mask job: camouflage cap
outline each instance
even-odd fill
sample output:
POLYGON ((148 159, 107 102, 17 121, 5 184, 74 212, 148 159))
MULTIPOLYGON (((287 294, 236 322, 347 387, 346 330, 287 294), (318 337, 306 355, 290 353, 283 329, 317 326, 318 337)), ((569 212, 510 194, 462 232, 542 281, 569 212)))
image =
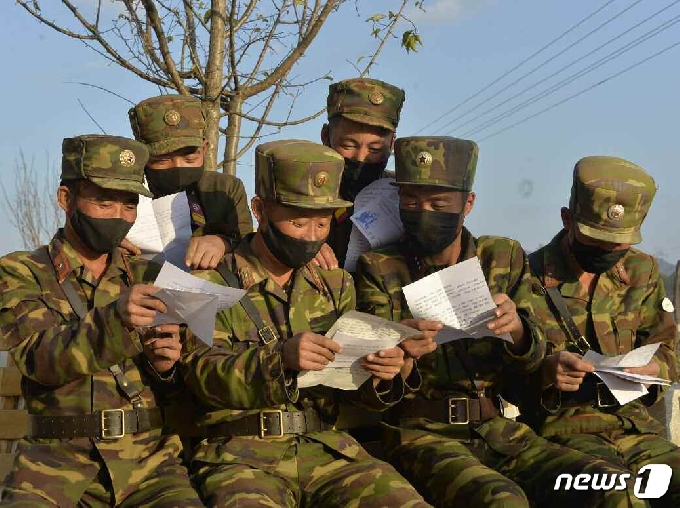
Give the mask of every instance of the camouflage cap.
POLYGON ((606 156, 591 156, 580 159, 574 167, 573 182, 569 206, 574 214, 574 218, 581 233, 591 238, 613 243, 636 244, 642 241, 640 228, 648 212, 656 192, 656 185, 654 179, 640 167, 624 159, 606 156))
POLYGON ((147 144, 151 155, 160 155, 169 153, 182 148, 193 146, 199 147, 203 144, 205 133, 205 117, 201 101, 193 96, 175 95, 163 95, 144 100, 129 110, 129 118, 135 138, 147 144))
POLYGON ((340 180, 344 165, 344 158, 333 150, 323 145, 307 141, 297 140, 282 140, 261 144, 256 149, 255 169, 256 193, 260 198, 301 208, 320 209, 338 208, 351 206, 352 202, 344 201, 338 197, 340 180))
POLYGON ((412 185, 433 186, 467 192, 471 191, 475 176, 478 153, 478 147, 475 142, 446 136, 422 136, 418 137, 406 137, 397 139, 395 145, 396 185, 412 185))
POLYGON ((71 138, 64 138, 62 145, 62 163, 61 180, 65 181, 80 179, 86 179, 103 188, 126 191, 149 197, 154 197, 143 185, 144 169, 149 157, 148 149, 144 144, 128 138, 104 135, 84 135, 71 138))
POLYGON ((382 81, 366 78, 354 78, 337 82, 330 85, 327 101, 327 112, 329 120, 338 115, 360 123, 381 127, 395 132, 399 122, 400 114, 405 98, 405 92, 401 89, 382 81))

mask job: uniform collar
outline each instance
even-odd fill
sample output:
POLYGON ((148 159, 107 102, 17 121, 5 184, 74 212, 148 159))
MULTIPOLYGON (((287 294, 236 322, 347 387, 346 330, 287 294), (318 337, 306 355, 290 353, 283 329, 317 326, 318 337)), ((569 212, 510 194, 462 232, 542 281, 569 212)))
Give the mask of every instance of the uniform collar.
MULTIPOLYGON (((275 288, 283 289, 271 278, 269 273, 263 266, 253 251, 250 244, 256 233, 251 233, 244 238, 239 244, 234 253, 236 269, 236 274, 245 290, 251 286, 266 280, 266 289, 272 292, 278 293, 275 288)), ((296 278, 300 275, 313 287, 321 294, 324 290, 324 286, 317 267, 311 262, 301 268, 293 271, 290 283, 293 284, 296 278)))
MULTIPOLYGON (((556 287, 565 282, 574 282, 578 280, 575 275, 580 269, 576 260, 568 247, 566 230, 561 230, 543 250, 543 280, 546 287, 556 287)), ((626 285, 630 285, 630 278, 625 267, 624 261, 625 255, 616 265, 606 272, 602 273, 600 278, 606 277, 616 283, 626 285)))
MULTIPOLYGON (((64 229, 59 229, 51 241, 48 247, 49 254, 51 259, 60 284, 72 273, 78 276, 82 276, 85 266, 75 248, 69 243, 64 234, 64 229)), ((113 252, 108 266, 103 278, 110 278, 111 275, 121 272, 130 276, 131 272, 127 260, 122 254, 121 249, 117 248, 113 252)))

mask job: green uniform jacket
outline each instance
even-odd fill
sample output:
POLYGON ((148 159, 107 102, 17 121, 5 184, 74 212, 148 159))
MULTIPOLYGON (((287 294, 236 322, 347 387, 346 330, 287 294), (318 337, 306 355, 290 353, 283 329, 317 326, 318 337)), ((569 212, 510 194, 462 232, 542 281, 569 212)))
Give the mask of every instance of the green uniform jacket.
MULTIPOLYGON (((43 263, 34 252, 16 252, 0 258, 0 328, 4 342, 22 374, 22 391, 29 414, 69 416, 94 413, 106 409, 132 409, 132 405, 118 388, 108 367, 118 364, 130 383, 141 393, 144 408, 156 408, 158 398, 171 383, 162 381, 143 356, 140 338, 136 332, 130 332, 122 323, 115 307, 122 288, 137 282, 153 281, 159 268, 141 259, 127 259, 117 249, 112 255, 110 265, 98 283, 84 266, 73 247, 66 241, 60 229, 48 246, 53 266, 43 263), (60 280, 74 282, 88 311, 85 319, 79 319, 60 288, 60 280)), ((94 482, 99 471, 93 467, 93 462, 84 465, 77 460, 78 455, 100 455, 111 478, 116 499, 123 499, 149 477, 160 463, 170 455, 179 455, 180 443, 176 436, 163 437, 159 429, 108 441, 86 438, 64 440, 27 438, 20 447, 29 450, 28 461, 46 464, 49 469, 58 460, 61 475, 78 475, 79 480, 89 475, 94 482)), ((46 492, 51 499, 62 499, 61 492, 46 492)), ((55 482, 54 489, 61 490, 62 482, 55 482)))
MULTIPOLYGON (((494 396, 500 394, 505 385, 538 368, 545 353, 545 344, 539 328, 528 319, 532 309, 516 297, 521 287, 530 284, 530 273, 525 253, 518 242, 504 238, 487 236, 476 239, 464 228, 462 232, 462 246, 460 262, 478 256, 492 295, 505 292, 515 301, 518 311, 531 333, 529 349, 521 356, 514 355, 507 346, 507 342, 497 338, 463 339, 464 345, 476 368, 476 388, 472 387, 468 375, 450 343, 439 346, 435 352, 421 357, 417 362, 423 381, 419 391, 408 396, 438 400, 453 396, 476 396, 477 390, 484 389, 486 396, 494 396)), ((397 244, 363 255, 359 258, 356 276, 358 310, 371 313, 390 320, 399 321, 412 317, 401 288, 413 281, 402 251, 402 244, 397 244)), ((413 419, 413 428, 447 434, 458 426, 413 419)), ((445 268, 428 265, 425 275, 445 268)))
POLYGON ((241 238, 253 231, 253 225, 248 202, 243 183, 237 177, 213 171, 205 171, 199 181, 194 188, 187 191, 188 194, 194 192, 204 210, 206 225, 194 232, 194 235, 215 234, 230 236, 236 235, 241 238))
MULTIPOLYGON (((660 365, 660 377, 674 381, 677 377, 676 357, 674 353, 676 329, 671 312, 664 311, 661 304, 666 295, 657 262, 650 256, 633 248, 611 269, 599 277, 591 300, 588 293, 573 274, 570 264, 577 263, 571 254, 567 254, 566 235, 562 232, 536 254, 545 287, 557 287, 564 298, 576 325, 595 351, 608 356, 624 354, 635 348, 653 343, 662 343, 653 359, 660 365)), ((537 430, 545 436, 585 432, 591 433, 620 428, 626 418, 641 432, 662 432, 662 426, 648 414, 646 407, 663 397, 664 388, 653 384, 648 395, 614 410, 602 411, 591 406, 560 408, 555 387, 540 393, 540 375, 530 381, 532 390, 524 391, 525 397, 519 400, 522 413, 537 430), (545 410, 543 406, 551 410, 552 414, 545 410)), ((564 329, 549 307, 548 298, 537 279, 529 288, 531 292, 521 297, 534 300, 531 304, 545 333, 549 352, 557 352, 568 348, 567 337, 564 329)))
MULTIPOLYGON (((278 409, 292 411, 315 408, 325 422, 333 424, 338 416, 338 403, 347 401, 372 410, 384 410, 401 399, 405 385, 399 376, 377 393, 370 379, 358 391, 340 391, 322 385, 298 390, 296 373, 283 368, 281 349, 284 341, 298 333, 306 331, 324 334, 342 314, 355 308, 355 291, 350 275, 342 269, 324 271, 311 263, 295 271, 286 292, 270 277, 250 248, 251 235, 238 245, 230 265, 242 288, 249 290, 244 298, 251 300, 266 325, 276 332, 278 339, 265 345, 260 339, 256 327, 240 304, 217 314, 213 348, 199 346, 183 358, 186 382, 200 401, 205 412, 199 424, 208 425, 235 419, 267 409, 278 409)), ((282 438, 266 439, 248 436, 204 441, 194 453, 193 459, 211 463, 234 461, 260 468, 275 467, 296 437, 288 435, 282 438)), ((350 435, 333 430, 308 433, 306 437, 322 443, 350 458, 366 453, 350 435)), ((217 271, 197 271, 195 275, 216 283, 227 284, 217 271)))

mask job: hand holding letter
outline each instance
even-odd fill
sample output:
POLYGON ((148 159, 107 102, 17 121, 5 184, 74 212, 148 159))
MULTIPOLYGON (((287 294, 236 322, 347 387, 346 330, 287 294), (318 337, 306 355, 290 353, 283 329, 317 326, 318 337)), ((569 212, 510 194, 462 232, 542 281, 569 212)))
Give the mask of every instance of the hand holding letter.
POLYGON ((151 326, 157 312, 164 313, 167 311, 166 305, 160 300, 152 296, 162 288, 151 285, 141 284, 137 284, 131 287, 124 288, 116 305, 119 314, 124 325, 129 328, 133 328, 143 326, 151 326))
POLYGON ((307 370, 313 370, 317 371, 322 370, 335 359, 335 354, 341 351, 340 346, 334 341, 324 336, 309 332, 303 332, 297 334, 284 342, 282 353, 284 368, 298 371, 307 370))

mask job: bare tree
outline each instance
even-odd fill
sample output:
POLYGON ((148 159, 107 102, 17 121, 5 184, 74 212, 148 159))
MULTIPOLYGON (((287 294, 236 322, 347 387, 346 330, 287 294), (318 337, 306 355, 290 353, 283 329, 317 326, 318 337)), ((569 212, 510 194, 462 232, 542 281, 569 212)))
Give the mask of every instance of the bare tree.
MULTIPOLYGON (((322 27, 344 4, 353 3, 359 13, 359 0, 107 0, 119 6, 119 14, 111 19, 105 19, 112 11, 102 9, 102 0, 91 0, 89 8, 76 6, 77 0, 61 0, 61 7, 72 16, 79 29, 71 29, 53 22, 42 9, 40 0, 17 0, 18 4, 39 21, 60 33, 83 42, 105 58, 161 89, 199 97, 204 103, 207 114, 207 138, 211 145, 205 167, 212 170, 221 165, 224 172, 234 174, 237 161, 260 137, 280 131, 282 127, 304 123, 320 115, 323 108, 299 118, 293 118, 293 110, 307 86, 331 78, 329 70, 306 80, 298 76, 291 76, 291 71, 312 44, 322 27), (270 118, 274 103, 287 100, 287 115, 279 121, 270 118), (219 135, 225 135, 223 159, 218 164, 219 135), (245 122, 250 126, 250 134, 242 135, 241 131, 245 122)), ((401 36, 401 45, 408 51, 416 50, 421 41, 415 26, 404 14, 409 3, 422 10, 424 0, 397 0, 397 11, 374 14, 364 21, 371 23, 371 35, 376 39, 376 49, 369 55, 360 55, 369 63, 357 72, 363 76, 370 71, 388 40, 397 38, 393 31, 401 20, 411 25, 401 36)))
POLYGON ((47 156, 47 170, 41 177, 35 169, 34 158, 29 162, 26 158, 24 153, 20 152, 19 159, 15 162, 14 171, 14 191, 9 195, 4 183, 0 182, 0 188, 3 194, 4 201, 2 205, 5 211, 5 215, 19 233, 24 248, 32 250, 47 243, 63 223, 63 213, 56 200, 56 191, 58 180, 58 173, 47 156))

